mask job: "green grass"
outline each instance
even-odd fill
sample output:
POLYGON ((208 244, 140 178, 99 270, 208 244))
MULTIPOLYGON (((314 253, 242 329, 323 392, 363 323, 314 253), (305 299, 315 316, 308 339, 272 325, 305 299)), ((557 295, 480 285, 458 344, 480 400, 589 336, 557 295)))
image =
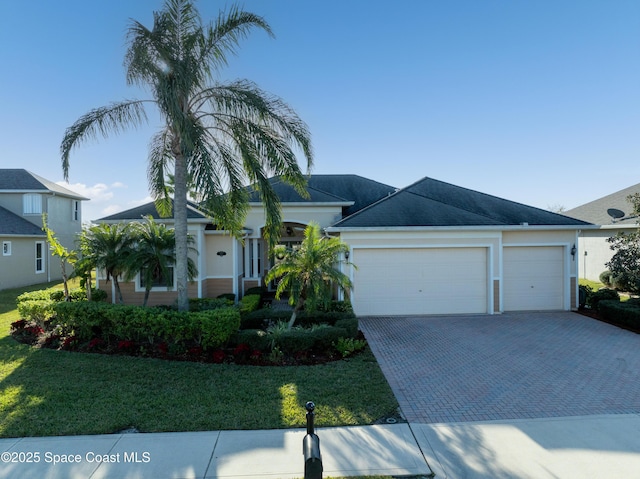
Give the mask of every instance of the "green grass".
POLYGON ((595 281, 584 279, 579 279, 579 285, 585 285, 591 287, 592 291, 597 291, 600 289, 606 287, 603 283, 595 281))
POLYGON ((369 424, 397 409, 397 403, 370 350, 350 359, 316 366, 269 367, 207 364, 165 361, 154 359, 67 352, 32 348, 18 343, 9 336, 10 323, 19 318, 15 305, 15 297, 26 290, 43 289, 38 287, 0 292, 0 437, 67 435, 109 433, 133 426, 144 432, 287 428, 305 426, 305 401, 313 400, 316 404, 316 426, 329 426, 369 424))

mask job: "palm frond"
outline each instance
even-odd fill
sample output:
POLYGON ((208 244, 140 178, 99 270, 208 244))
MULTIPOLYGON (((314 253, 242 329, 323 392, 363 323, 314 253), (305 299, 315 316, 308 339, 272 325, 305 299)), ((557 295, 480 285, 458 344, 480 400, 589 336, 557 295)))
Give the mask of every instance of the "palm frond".
POLYGON ((94 109, 81 117, 70 127, 66 129, 60 148, 62 160, 62 165, 64 178, 68 181, 69 159, 70 152, 76 147, 89 139, 95 139, 100 135, 105 138, 111 133, 119 133, 132 126, 138 126, 147 120, 144 108, 145 100, 128 100, 103 107, 94 109))

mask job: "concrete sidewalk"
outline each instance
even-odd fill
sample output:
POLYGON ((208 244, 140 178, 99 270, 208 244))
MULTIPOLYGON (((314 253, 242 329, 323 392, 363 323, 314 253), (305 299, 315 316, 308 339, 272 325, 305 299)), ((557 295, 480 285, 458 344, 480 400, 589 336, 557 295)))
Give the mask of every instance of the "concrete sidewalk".
MULTIPOLYGON (((433 471, 438 479, 640 479, 640 414, 610 415, 436 424, 404 424, 327 428, 317 428, 323 459, 324 477, 372 475, 409 476, 429 476, 433 471)), ((150 479, 256 478, 279 479, 302 478, 304 473, 302 446, 305 429, 230 431, 184 433, 153 433, 34 438, 0 439, 0 477, 10 479, 150 479)))
MULTIPOLYGON (((302 442, 307 429, 198 432, 190 433, 152 433, 32 438, 0 439, 0 478, 11 479, 171 479, 234 478, 250 479, 267 478, 279 479, 302 478, 304 474, 304 459, 302 453, 302 442)), ((401 476, 412 475, 425 476, 431 473, 408 424, 318 428, 324 471, 323 477, 336 476, 385 475, 401 476)))

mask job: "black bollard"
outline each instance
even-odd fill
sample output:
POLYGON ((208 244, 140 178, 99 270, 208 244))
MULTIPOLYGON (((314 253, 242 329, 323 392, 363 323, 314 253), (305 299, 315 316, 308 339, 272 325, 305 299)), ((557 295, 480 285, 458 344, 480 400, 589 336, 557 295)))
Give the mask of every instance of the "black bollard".
POLYGON ((304 479, 322 479, 323 466, 320 451, 320 440, 314 431, 314 414, 315 404, 310 401, 306 403, 305 407, 307 411, 306 417, 307 423, 307 433, 303 440, 303 453, 305 462, 304 473, 304 479))

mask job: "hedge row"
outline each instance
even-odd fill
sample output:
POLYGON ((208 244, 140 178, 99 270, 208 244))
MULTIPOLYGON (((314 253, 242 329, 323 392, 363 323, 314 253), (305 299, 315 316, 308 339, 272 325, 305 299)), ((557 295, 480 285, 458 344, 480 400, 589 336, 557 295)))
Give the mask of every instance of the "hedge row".
MULTIPOLYGON (((64 294, 63 290, 38 290, 36 291, 23 293, 16 298, 18 305, 23 302, 28 301, 52 301, 57 302, 64 301, 64 294)), ((71 301, 87 301, 86 289, 77 288, 69 291, 71 301)), ((92 288, 92 301, 104 301, 107 297, 107 293, 100 289, 96 289, 92 288)))
POLYGON ((80 341, 88 341, 94 338, 100 338, 107 342, 127 340, 127 341, 155 343, 165 342, 169 344, 194 343, 205 349, 220 347, 228 341, 232 334, 238 330, 240 323, 240 314, 236 308, 223 308, 194 312, 180 312, 173 310, 125 305, 115 305, 103 303, 87 302, 69 303, 57 303, 54 307, 58 323, 75 335, 80 341))
POLYGON ((640 303, 636 300, 630 300, 625 302, 621 302, 614 300, 603 300, 598 303, 598 310, 599 312, 605 320, 624 325, 637 329, 640 329, 640 303))
MULTIPOLYGON (((263 308, 242 315, 241 329, 259 329, 263 328, 270 323, 289 320, 293 312, 285 310, 273 310, 270 308, 263 308)), ((298 313, 295 324, 301 326, 307 327, 316 324, 324 324, 335 325, 336 322, 343 319, 355 318, 355 315, 351 309, 346 311, 302 311, 298 313)))
POLYGON ((358 331, 358 323, 356 318, 339 320, 335 326, 326 325, 309 329, 303 328, 294 328, 288 331, 281 331, 276 334, 259 329, 245 329, 237 332, 231 340, 236 344, 247 344, 250 349, 267 352, 276 347, 286 354, 292 354, 302 351, 327 351, 341 338, 355 338, 358 331))

